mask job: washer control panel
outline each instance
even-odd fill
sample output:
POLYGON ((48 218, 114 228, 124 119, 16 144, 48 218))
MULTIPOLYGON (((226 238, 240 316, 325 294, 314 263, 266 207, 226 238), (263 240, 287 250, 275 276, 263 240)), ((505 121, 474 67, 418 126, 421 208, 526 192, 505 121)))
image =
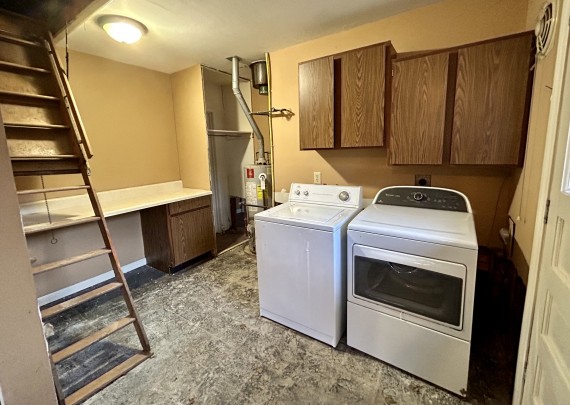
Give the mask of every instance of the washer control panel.
POLYGON ((404 186, 400 187, 389 187, 381 190, 377 195, 374 201, 375 204, 391 205, 409 207, 464 212, 471 212, 469 203, 466 197, 461 193, 454 190, 429 187, 411 187, 404 186))
POLYGON ((362 187, 351 186, 323 185, 292 183, 289 196, 289 202, 302 202, 329 205, 347 206, 353 208, 362 208, 363 204, 362 191, 362 187))

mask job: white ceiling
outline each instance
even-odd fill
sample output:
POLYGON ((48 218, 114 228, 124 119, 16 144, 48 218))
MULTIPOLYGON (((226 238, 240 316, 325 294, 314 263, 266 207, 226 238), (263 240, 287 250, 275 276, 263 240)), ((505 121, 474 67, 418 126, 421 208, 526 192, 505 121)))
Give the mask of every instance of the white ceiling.
POLYGON ((369 22, 432 3, 439 0, 240 0, 111 0, 68 35, 70 49, 167 73, 172 73, 196 64, 203 64, 222 70, 230 70, 230 62, 225 58, 236 55, 250 61, 262 58, 265 52, 270 52, 369 22), (97 17, 103 14, 117 14, 137 19, 148 27, 149 33, 134 45, 121 44, 108 37, 96 23, 97 17))

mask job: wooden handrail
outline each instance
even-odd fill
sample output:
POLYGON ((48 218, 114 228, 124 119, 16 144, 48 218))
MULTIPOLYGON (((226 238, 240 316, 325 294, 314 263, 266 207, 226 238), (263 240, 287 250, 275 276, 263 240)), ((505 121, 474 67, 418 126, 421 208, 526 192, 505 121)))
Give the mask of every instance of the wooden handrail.
POLYGON ((51 32, 48 32, 47 39, 47 43, 49 48, 50 60, 52 63, 54 73, 62 90, 64 101, 70 113, 73 128, 76 133, 77 139, 88 160, 93 156, 90 144, 76 104, 71 91, 71 87, 67 77, 65 74, 55 50, 53 39, 51 32))

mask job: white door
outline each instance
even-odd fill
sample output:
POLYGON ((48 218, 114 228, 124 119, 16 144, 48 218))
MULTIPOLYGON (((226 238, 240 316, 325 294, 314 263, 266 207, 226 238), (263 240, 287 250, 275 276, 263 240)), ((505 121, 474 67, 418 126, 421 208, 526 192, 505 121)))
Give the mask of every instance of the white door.
MULTIPOLYGON (((565 66, 564 83, 562 89, 562 101, 558 118, 557 132, 555 144, 549 196, 550 200, 550 209, 539 264, 537 289, 528 362, 522 396, 522 404, 562 405, 570 403, 570 155, 568 133, 570 129, 570 64, 567 58, 565 66)), ((570 42, 566 39, 566 47, 570 42)))

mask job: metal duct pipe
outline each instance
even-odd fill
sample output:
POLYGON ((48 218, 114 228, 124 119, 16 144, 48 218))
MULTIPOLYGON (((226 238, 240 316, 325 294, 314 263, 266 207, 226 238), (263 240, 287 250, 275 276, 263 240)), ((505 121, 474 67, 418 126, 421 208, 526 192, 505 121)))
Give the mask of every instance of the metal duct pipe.
POLYGON ((258 141, 258 157, 255 164, 267 164, 267 160, 265 159, 264 140, 263 136, 251 113, 251 112, 244 99, 239 87, 239 57, 234 56, 230 59, 232 60, 232 89, 242 110, 243 110, 253 130, 253 132, 258 141))

